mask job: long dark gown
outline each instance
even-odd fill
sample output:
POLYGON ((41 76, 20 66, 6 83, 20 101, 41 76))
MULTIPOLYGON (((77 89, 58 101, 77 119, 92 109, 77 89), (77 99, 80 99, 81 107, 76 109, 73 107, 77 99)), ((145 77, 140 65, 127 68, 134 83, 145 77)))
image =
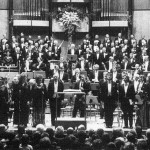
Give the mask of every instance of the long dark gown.
POLYGON ((37 84, 33 85, 32 90, 33 106, 33 126, 36 126, 38 124, 45 124, 45 110, 46 102, 47 98, 46 85, 42 83, 39 87, 37 84))
POLYGON ((29 108, 28 101, 29 101, 31 100, 29 86, 26 82, 24 85, 20 85, 19 87, 19 91, 20 105, 20 124, 23 125, 27 126, 28 121, 29 117, 29 108))
POLYGON ((13 87, 13 92, 12 99, 14 102, 14 119, 13 123, 16 124, 20 124, 26 126, 27 126, 29 113, 29 107, 27 102, 30 101, 30 92, 29 87, 27 83, 23 84, 25 85, 14 84, 13 87))
POLYGON ((8 90, 6 86, 2 86, 0 89, 0 124, 3 124, 8 125, 8 113, 9 109, 8 104, 8 90))

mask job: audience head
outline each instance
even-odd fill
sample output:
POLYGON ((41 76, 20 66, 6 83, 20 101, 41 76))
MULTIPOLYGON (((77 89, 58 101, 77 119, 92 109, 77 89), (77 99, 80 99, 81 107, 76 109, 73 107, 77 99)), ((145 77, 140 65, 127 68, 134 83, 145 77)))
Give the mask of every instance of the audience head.
POLYGON ((45 130, 45 128, 43 124, 39 124, 36 126, 36 130, 40 132, 41 133, 43 133, 45 130))
POLYGON ((51 146, 51 142, 49 138, 47 137, 43 137, 45 138, 40 139, 39 146, 40 150, 49 150, 51 146))
POLYGON ((135 147, 133 143, 131 142, 126 142, 123 148, 123 150, 135 150, 135 147))
POLYGON ((103 144, 101 140, 100 139, 96 139, 92 142, 92 146, 93 150, 101 150, 101 149, 103 146, 103 144))
POLYGON ((96 133, 100 139, 102 139, 104 132, 105 131, 101 128, 98 128, 96 132, 96 133))
POLYGON ((55 134, 53 129, 51 128, 47 128, 46 131, 49 135, 50 139, 54 137, 54 133, 55 134))
POLYGON ((116 150, 116 145, 112 142, 111 142, 107 144, 106 149, 107 150, 116 150))
POLYGON ((137 144, 137 150, 148 150, 148 148, 147 141, 144 139, 138 139, 137 144))
POLYGON ((67 135, 70 135, 74 133, 74 129, 71 127, 70 126, 67 130, 67 135))
POLYGON ((55 131, 55 137, 59 138, 63 138, 64 136, 64 130, 63 126, 58 126, 55 131))
POLYGON ((124 132, 122 128, 114 128, 112 132, 112 138, 113 142, 116 138, 120 137, 124 137, 124 132))
POLYGON ((27 134, 23 134, 21 138, 22 147, 23 146, 27 146, 29 143, 29 136, 27 134))
POLYGON ((82 124, 78 126, 78 131, 85 131, 85 126, 82 124))

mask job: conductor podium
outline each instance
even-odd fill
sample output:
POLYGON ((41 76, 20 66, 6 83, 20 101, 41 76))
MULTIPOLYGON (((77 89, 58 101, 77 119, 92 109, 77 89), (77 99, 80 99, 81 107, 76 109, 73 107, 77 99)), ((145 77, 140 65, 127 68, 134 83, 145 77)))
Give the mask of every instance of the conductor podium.
MULTIPOLYGON (((85 113, 84 117, 85 115, 85 117, 81 118, 77 117, 78 118, 72 118, 72 113, 73 107, 69 110, 71 110, 71 115, 68 117, 59 117, 61 118, 56 117, 55 122, 55 127, 59 126, 63 126, 65 130, 66 129, 69 127, 73 127, 74 129, 80 125, 83 124, 86 128, 86 113, 85 113)), ((80 94, 80 95, 84 95, 86 100, 86 95, 85 93, 80 91, 81 90, 67 89, 69 90, 65 90, 62 92, 57 92, 57 95, 62 95, 60 94, 68 95, 72 95, 72 96, 80 94)), ((56 109, 56 114, 57 112, 57 107, 56 109)), ((85 108, 86 110, 86 106, 85 104, 85 108)), ((56 102, 57 104, 57 99, 56 102)), ((69 103, 71 103, 70 101, 69 103)))

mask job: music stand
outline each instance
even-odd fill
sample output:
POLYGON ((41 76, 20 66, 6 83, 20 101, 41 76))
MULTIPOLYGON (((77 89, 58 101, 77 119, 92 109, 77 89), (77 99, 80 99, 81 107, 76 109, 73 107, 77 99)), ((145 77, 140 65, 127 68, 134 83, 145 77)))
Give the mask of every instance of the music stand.
MULTIPOLYGON (((90 105, 90 120, 91 118, 91 109, 92 111, 91 106, 94 105, 100 105, 98 101, 98 97, 96 96, 95 96, 89 95, 91 96, 86 96, 86 104, 89 105, 90 105)), ((96 109, 93 109, 93 111, 96 111, 96 109)), ((95 118, 96 120, 96 116, 95 114, 95 118)))

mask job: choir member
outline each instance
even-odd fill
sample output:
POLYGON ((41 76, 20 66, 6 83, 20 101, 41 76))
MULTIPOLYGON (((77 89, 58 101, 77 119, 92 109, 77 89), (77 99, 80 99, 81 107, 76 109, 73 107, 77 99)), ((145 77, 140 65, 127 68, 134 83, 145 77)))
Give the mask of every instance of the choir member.
POLYGON ((56 74, 53 75, 53 80, 51 80, 48 86, 48 96, 50 105, 51 117, 51 123, 53 127, 55 124, 55 119, 56 117, 60 117, 61 109, 61 102, 64 98, 64 95, 63 94, 59 95, 57 95, 57 92, 63 92, 64 88, 64 86, 62 82, 61 80, 60 82, 58 75, 56 74))
POLYGON ((100 71, 99 70, 99 65, 95 64, 93 67, 93 72, 92 70, 89 76, 90 81, 97 82, 99 82, 100 79, 102 79, 102 75, 100 71))

